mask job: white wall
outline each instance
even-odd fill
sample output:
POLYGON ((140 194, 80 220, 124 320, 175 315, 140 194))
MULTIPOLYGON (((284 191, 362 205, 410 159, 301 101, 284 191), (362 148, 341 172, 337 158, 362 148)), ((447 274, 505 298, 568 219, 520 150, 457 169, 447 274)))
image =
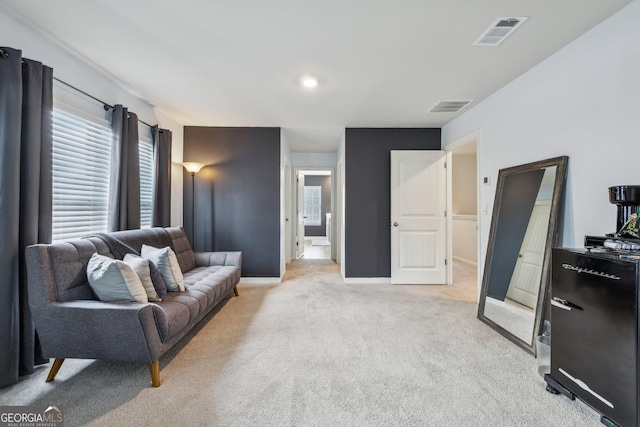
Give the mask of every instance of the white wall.
POLYGON ((477 210, 477 157, 474 155, 457 155, 453 154, 452 177, 452 207, 454 215, 475 215, 477 210))
POLYGON ((458 154, 454 151, 451 162, 452 194, 451 208, 452 212, 452 254, 454 259, 473 265, 477 265, 477 166, 477 154, 458 154))
POLYGON ((313 168, 330 167, 335 168, 337 164, 337 153, 333 152, 321 152, 317 153, 299 152, 291 152, 291 161, 292 167, 306 167, 313 168))
POLYGON ((0 37, 2 45, 16 49, 22 50, 23 57, 38 61, 53 68, 55 77, 90 94, 95 97, 111 105, 121 104, 137 114, 140 119, 152 125, 157 124, 161 127, 172 131, 172 156, 174 164, 172 171, 172 195, 171 218, 172 225, 182 225, 182 168, 183 126, 160 111, 156 110, 148 101, 137 96, 116 82, 106 74, 72 56, 45 36, 32 30, 0 11, 0 37))
POLYGON ((484 266, 497 174, 499 169, 562 155, 569 155, 569 164, 562 245, 568 247, 582 247, 584 234, 602 234, 616 230, 616 208, 608 202, 608 186, 640 183, 640 128, 636 125, 640 119, 640 9, 640 0, 636 0, 620 11, 441 129, 443 148, 478 131, 479 177, 492 176, 490 185, 480 184, 479 214, 481 247, 480 265, 484 266))

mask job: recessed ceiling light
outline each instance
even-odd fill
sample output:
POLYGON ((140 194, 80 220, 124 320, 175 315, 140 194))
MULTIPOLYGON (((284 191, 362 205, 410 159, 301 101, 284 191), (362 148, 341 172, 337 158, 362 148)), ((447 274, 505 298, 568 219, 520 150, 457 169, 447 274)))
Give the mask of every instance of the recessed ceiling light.
POLYGON ((310 89, 316 88, 318 86, 319 82, 317 78, 312 76, 306 76, 302 77, 300 82, 303 87, 310 89))

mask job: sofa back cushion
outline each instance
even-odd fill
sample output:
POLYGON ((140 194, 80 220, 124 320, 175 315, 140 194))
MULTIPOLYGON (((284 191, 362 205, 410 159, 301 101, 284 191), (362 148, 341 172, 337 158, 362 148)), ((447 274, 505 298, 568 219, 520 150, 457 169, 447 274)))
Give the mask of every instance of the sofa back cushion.
POLYGON ((147 228, 145 229, 127 230, 107 233, 112 237, 135 250, 139 255, 143 244, 159 248, 171 246, 171 238, 164 228, 147 228))
POLYGON ((65 243, 51 244, 48 249, 51 263, 51 266, 41 266, 40 268, 51 268, 54 277, 56 297, 57 301, 86 300, 94 300, 96 298, 88 283, 86 267, 92 255, 96 252, 106 256, 110 256, 109 248, 99 239, 80 239, 65 243))
POLYGON ((178 262, 183 273, 191 270, 196 267, 195 254, 183 228, 181 227, 172 227, 165 229, 171 240, 171 246, 176 255, 178 262))

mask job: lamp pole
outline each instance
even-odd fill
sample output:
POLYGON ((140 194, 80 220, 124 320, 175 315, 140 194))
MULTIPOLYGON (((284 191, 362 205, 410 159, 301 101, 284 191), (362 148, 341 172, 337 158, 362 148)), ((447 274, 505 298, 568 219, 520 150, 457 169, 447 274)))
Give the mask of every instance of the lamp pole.
POLYGON ((195 176, 205 165, 201 163, 193 162, 183 162, 182 164, 187 171, 191 174, 192 180, 192 219, 192 226, 191 241, 192 249, 195 245, 195 176))
POLYGON ((191 172, 192 182, 192 247, 196 248, 195 247, 195 176, 196 172, 191 172))

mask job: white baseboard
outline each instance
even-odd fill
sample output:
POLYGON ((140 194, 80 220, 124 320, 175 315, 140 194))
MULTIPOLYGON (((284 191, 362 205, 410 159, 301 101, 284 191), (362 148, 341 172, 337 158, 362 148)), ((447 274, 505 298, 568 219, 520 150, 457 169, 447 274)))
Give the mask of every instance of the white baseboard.
POLYGON ((456 261, 469 265, 476 267, 478 266, 477 262, 474 262, 460 257, 454 256, 453 255, 453 259, 456 261))
POLYGON ((370 278, 343 278, 344 283, 349 284, 391 284, 391 277, 372 277, 370 278))
POLYGON ((278 284, 282 283, 282 281, 280 277, 267 277, 263 278, 259 277, 241 277, 241 279, 239 283, 240 285, 245 284, 278 284))

